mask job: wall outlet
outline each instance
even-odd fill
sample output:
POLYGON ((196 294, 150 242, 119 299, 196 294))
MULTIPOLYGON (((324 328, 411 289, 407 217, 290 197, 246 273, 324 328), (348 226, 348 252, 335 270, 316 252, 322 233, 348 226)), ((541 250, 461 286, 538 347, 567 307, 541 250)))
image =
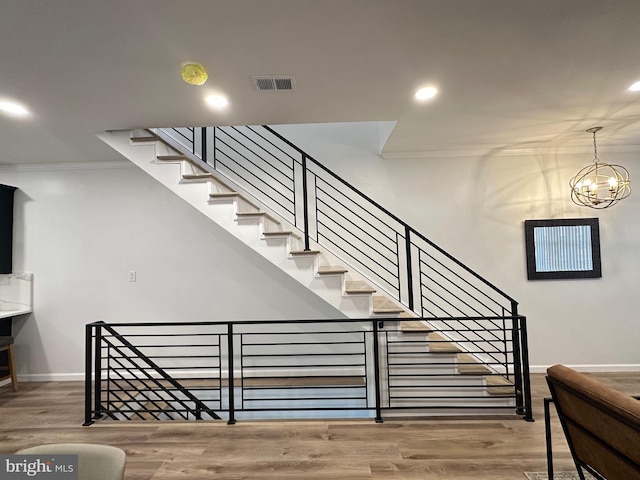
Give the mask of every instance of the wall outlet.
POLYGON ((136 272, 135 270, 131 270, 128 272, 128 276, 129 282, 135 282, 136 280, 136 272))

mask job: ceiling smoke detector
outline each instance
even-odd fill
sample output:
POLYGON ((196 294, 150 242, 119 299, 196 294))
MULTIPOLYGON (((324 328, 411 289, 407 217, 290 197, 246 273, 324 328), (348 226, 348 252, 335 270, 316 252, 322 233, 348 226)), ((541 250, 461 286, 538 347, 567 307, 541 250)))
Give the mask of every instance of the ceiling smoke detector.
POLYGON ((293 91, 295 87, 294 77, 291 75, 271 75, 267 76, 253 76, 252 78, 253 84, 256 90, 261 91, 293 91))

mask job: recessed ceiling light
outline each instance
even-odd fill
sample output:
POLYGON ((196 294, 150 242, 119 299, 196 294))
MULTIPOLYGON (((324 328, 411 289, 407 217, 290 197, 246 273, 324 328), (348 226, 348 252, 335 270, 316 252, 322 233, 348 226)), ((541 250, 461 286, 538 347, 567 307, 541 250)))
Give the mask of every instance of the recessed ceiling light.
POLYGON ((418 89, 415 94, 415 98, 419 101, 425 101, 434 98, 438 93, 438 89, 432 86, 428 86, 418 89))
POLYGON ((0 110, 5 113, 12 116, 19 117, 24 117, 28 116, 30 112, 23 106, 19 104, 13 102, 5 101, 0 101, 0 110))
POLYGON ((627 89, 630 91, 635 92, 640 91, 640 81, 638 81, 634 83, 627 89))
POLYGON ((220 110, 226 108, 228 105, 228 100, 225 96, 217 94, 213 94, 206 97, 206 101, 212 108, 220 110))

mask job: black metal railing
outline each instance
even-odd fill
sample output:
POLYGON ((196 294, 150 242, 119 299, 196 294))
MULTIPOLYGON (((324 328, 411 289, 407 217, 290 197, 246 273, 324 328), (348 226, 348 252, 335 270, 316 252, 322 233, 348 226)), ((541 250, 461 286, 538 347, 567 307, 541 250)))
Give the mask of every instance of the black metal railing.
POLYGON ((312 241, 329 251, 421 317, 444 319, 454 317, 492 317, 518 314, 515 300, 431 241, 421 233, 347 182, 268 126, 241 126, 243 127, 157 128, 149 130, 204 169, 221 174, 303 233, 304 249, 310 250, 312 241))
MULTIPOLYGON (((486 340, 481 350, 470 340, 463 353, 458 344, 450 344, 447 339, 457 334, 454 329, 441 330, 438 337, 408 334, 386 321, 382 329, 380 319, 300 320, 228 322, 110 324, 95 322, 86 326, 85 426, 100 418, 119 420, 225 420, 232 425, 237 419, 274 418, 361 417, 382 421, 383 415, 411 411, 444 414, 464 410, 475 413, 515 411, 528 420, 532 419, 528 364, 525 355, 516 354, 528 344, 525 317, 495 317, 497 341, 486 340), (493 355, 493 362, 481 361, 475 356, 489 352, 493 355)), ((475 319, 459 318, 458 322, 472 325, 475 319)))

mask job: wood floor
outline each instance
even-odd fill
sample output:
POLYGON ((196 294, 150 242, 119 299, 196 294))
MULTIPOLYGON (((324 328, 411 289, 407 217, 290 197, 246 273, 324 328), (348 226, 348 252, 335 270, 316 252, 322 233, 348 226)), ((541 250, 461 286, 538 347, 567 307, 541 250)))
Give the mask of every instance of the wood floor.
MULTIPOLYGON (((83 428, 83 384, 78 382, 21 383, 19 392, 13 393, 8 385, 0 388, 0 453, 5 454, 33 445, 60 442, 86 442, 111 444, 123 448, 127 454, 126 480, 201 480, 205 479, 246 480, 270 479, 341 480, 420 480, 439 479, 480 480, 525 480, 523 471, 544 471, 546 466, 542 399, 549 394, 542 375, 532 375, 532 382, 535 423, 528 423, 518 418, 492 417, 487 419, 387 420, 381 425, 368 420, 328 421, 289 421, 239 422, 231 427, 224 423, 132 422, 101 422, 83 428)), ((630 394, 640 394, 640 374, 591 374, 607 384, 630 394)), ((570 470, 572 466, 558 423, 554 416, 554 449, 556 470, 570 470)))

